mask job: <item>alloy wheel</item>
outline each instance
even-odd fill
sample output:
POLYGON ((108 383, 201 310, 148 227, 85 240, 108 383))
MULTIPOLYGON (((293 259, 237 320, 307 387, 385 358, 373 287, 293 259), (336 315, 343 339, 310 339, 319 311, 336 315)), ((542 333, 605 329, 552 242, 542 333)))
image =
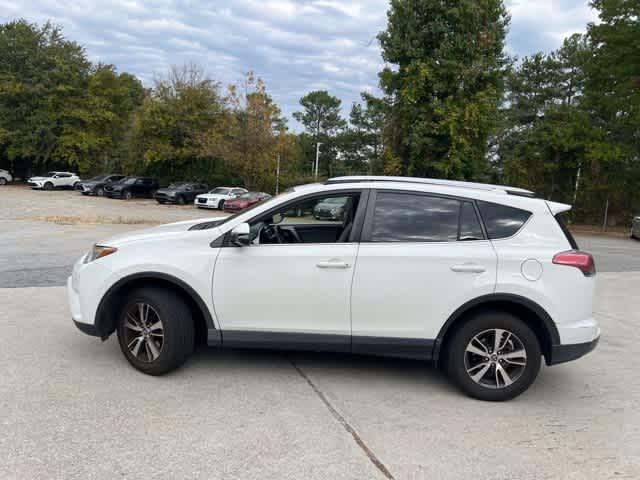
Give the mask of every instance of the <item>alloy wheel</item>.
POLYGON ((527 363, 527 354, 523 343, 517 335, 505 329, 489 329, 481 332, 474 336, 468 343, 465 350, 464 366, 469 377, 476 383, 484 387, 492 389, 501 389, 511 385, 519 379, 525 370, 527 363))
POLYGON ((142 302, 137 302, 130 307, 125 313, 124 324, 124 339, 129 353, 139 361, 146 363, 154 362, 161 354, 164 344, 164 328, 162 320, 156 310, 149 304, 142 302))

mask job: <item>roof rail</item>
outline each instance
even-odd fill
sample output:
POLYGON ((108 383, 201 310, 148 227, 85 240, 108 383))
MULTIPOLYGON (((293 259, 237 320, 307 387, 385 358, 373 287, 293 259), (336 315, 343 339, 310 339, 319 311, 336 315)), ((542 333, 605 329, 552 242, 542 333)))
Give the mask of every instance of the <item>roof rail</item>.
POLYGON ((325 184, 357 183, 362 182, 390 182, 405 183, 424 184, 474 189, 488 191, 501 192, 513 195, 535 198, 535 193, 529 190, 514 187, 461 181, 437 179, 413 177, 385 176, 344 176, 342 177, 336 177, 328 179, 325 184))

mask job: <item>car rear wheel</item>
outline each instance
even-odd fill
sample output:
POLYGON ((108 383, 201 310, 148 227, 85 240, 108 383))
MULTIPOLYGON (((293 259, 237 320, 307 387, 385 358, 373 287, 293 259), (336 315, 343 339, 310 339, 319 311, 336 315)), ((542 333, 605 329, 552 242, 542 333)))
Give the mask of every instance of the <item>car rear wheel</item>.
POLYGON ((148 375, 162 375, 182 365, 194 350, 194 327, 191 312, 183 300, 172 291, 159 288, 142 288, 132 292, 128 297, 118 319, 117 334, 120 347, 124 355, 132 366, 148 375))
POLYGON ((541 352, 538 340, 533 331, 520 319, 508 313, 499 311, 487 311, 474 316, 454 332, 447 353, 447 371, 453 382, 466 394, 477 399, 491 401, 503 401, 511 399, 523 393, 534 381, 539 371, 541 362, 541 352))

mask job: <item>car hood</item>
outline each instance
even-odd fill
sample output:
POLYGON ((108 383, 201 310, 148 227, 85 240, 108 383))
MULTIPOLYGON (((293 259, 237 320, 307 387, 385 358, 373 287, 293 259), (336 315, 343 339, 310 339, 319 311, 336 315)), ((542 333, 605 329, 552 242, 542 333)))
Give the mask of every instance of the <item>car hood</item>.
POLYGON ((29 178, 29 181, 42 181, 50 178, 51 177, 35 176, 37 177, 33 177, 29 178))
POLYGON ((182 192, 184 191, 180 189, 166 188, 162 188, 157 190, 157 193, 167 194, 174 193, 182 192))
POLYGON ((193 226, 202 223, 222 220, 227 217, 209 217, 184 221, 161 225, 150 228, 133 231, 114 236, 97 243, 101 245, 117 247, 134 242, 171 237, 188 231, 193 226))
POLYGON ((207 193, 203 194, 197 195, 197 198, 202 198, 213 199, 226 197, 226 195, 218 194, 214 194, 207 193))

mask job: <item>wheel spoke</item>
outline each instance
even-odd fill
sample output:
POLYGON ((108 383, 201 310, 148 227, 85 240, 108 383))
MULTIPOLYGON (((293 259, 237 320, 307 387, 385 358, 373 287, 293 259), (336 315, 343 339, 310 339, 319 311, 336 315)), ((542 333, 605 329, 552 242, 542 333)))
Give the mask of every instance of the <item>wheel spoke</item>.
POLYGON ((134 339, 128 346, 132 354, 137 357, 142 343, 143 343, 143 338, 144 337, 140 336, 135 338, 134 339), (133 348, 132 349, 133 342, 137 342, 133 348))
POLYGON ((485 375, 490 366, 490 362, 487 362, 476 365, 466 371, 476 383, 479 383, 480 379, 485 375), (477 372, 473 374, 472 373, 475 369, 477 372))
POLYGON ((150 338, 146 338, 146 343, 152 355, 152 356, 151 360, 155 360, 160 354, 160 352, 154 340, 150 338))
POLYGON ((498 379, 499 375, 502 378, 504 385, 504 386, 508 386, 512 384, 514 382, 513 381, 506 370, 499 364, 496 364, 496 387, 500 387, 500 385, 498 379))
MULTIPOLYGON (((141 332, 142 330, 143 329, 139 326, 133 323, 128 319, 127 319, 125 323, 125 327, 129 329, 137 332, 141 332)), ((128 315, 129 317, 131 316, 129 315, 128 315)))
POLYGON ((467 352, 484 357, 488 356, 488 352, 482 350, 476 347, 470 343, 467 347, 466 350, 467 352))
POLYGON ((162 329, 162 322, 159 320, 147 328, 151 331, 160 330, 162 329))
POLYGON ((146 323, 145 308, 145 304, 143 303, 138 303, 138 314, 140 323, 143 325, 146 323))
POLYGON ((495 329, 494 332, 494 346, 493 351, 495 354, 499 350, 501 342, 501 339, 504 332, 504 330, 500 329, 495 329))
POLYGON ((522 349, 518 349, 520 350, 517 350, 500 355, 500 358, 507 360, 508 359, 525 359, 526 361, 526 350, 522 349))

